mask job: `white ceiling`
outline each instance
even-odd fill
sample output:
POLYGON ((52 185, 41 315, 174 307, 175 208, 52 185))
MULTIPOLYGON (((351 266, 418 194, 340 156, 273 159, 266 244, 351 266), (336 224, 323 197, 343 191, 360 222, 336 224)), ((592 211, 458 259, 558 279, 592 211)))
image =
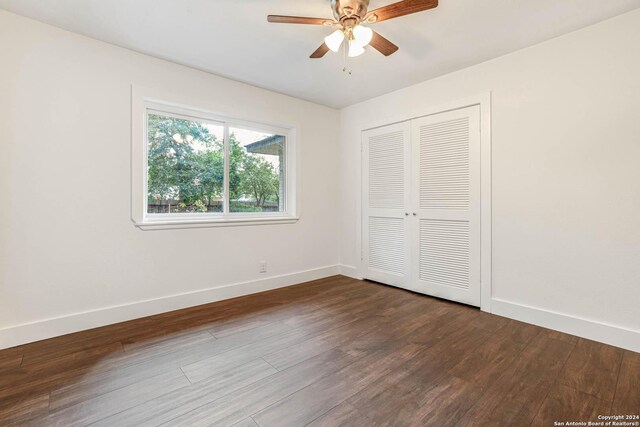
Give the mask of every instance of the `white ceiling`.
MULTIPOLYGON (((401 47, 396 54, 386 58, 369 47, 364 55, 351 61, 352 76, 342 73, 343 56, 330 52, 323 59, 311 61, 308 57, 332 30, 323 26, 270 24, 265 21, 268 14, 282 14, 328 18, 332 17, 329 0, 6 0, 0 0, 0 8, 107 42, 265 88, 333 107, 342 107, 512 52, 640 7, 640 0, 440 0, 440 6, 436 9, 375 24, 371 27, 401 47)), ((370 10, 394 2, 389 0, 371 0, 370 10)))

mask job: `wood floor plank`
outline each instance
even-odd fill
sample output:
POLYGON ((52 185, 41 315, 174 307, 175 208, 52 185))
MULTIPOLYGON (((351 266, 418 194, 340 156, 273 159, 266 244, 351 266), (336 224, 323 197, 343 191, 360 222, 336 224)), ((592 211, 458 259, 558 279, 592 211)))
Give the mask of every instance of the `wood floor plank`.
MULTIPOLYGON (((318 334, 333 334, 333 329, 349 327, 350 323, 344 324, 338 319, 330 318, 323 321, 321 325, 315 324, 312 329, 300 329, 287 326, 283 329, 282 333, 264 336, 259 339, 258 333, 243 334, 244 339, 249 338, 245 346, 237 346, 236 343, 244 341, 232 336, 221 338, 216 342, 218 351, 212 351, 210 357, 204 358, 193 363, 181 367, 191 382, 197 382, 219 372, 220 368, 231 361, 236 364, 260 357, 264 358, 268 354, 289 349, 303 344, 312 339, 318 334), (220 345, 224 345, 227 341, 232 344, 222 349, 230 348, 228 351, 221 351, 220 345)), ((291 366, 323 352, 319 352, 307 357, 301 357, 286 366, 291 366)), ((357 319, 349 319, 354 322, 357 319)))
POLYGON ((366 416, 360 411, 349 403, 345 401, 308 424, 307 427, 370 427, 378 424, 366 416))
POLYGON ((354 362, 355 358, 338 350, 330 350, 330 351, 266 378, 189 412, 163 424, 167 426, 194 426, 231 425, 253 415, 261 410, 333 373, 354 362))
POLYGON ((233 425, 232 427, 259 427, 259 425, 250 417, 247 418, 233 425))
POLYGON ((202 328, 190 326, 187 330, 171 331, 164 331, 164 334, 151 337, 146 337, 142 339, 128 337, 123 339, 122 342, 124 351, 129 352, 138 351, 145 349, 156 351, 163 348, 167 348, 175 347, 178 342, 187 343, 207 341, 211 341, 215 339, 207 330, 208 325, 204 325, 202 328))
POLYGON ((559 340, 564 341, 571 344, 576 344, 578 340, 578 337, 557 331, 552 330, 544 328, 543 328, 541 333, 545 334, 546 336, 550 338, 559 340))
POLYGON ((15 346, 17 347, 13 347, 2 350, 0 350, 0 364, 5 362, 6 360, 13 359, 16 357, 21 357, 23 356, 25 351, 24 350, 23 346, 15 346))
POLYGON ((371 282, 336 276, 303 284, 161 314, 55 338, 0 351, 0 425, 16 426, 84 425, 121 426, 230 425, 245 426, 294 425, 337 426, 439 425, 473 426, 550 425, 554 418, 576 419, 590 417, 596 412, 637 413, 640 406, 640 355, 554 331, 481 312, 477 309, 371 282))
POLYGON ((610 406, 610 402, 605 401, 567 386, 557 384, 548 395, 531 425, 534 426, 551 426, 558 421, 568 421, 595 422, 600 421, 597 415, 609 415, 610 406))
POLYGON ((282 349, 263 355, 264 360, 279 370, 283 370, 295 365, 303 361, 344 344, 372 330, 377 324, 369 319, 352 319, 352 322, 335 328, 317 336, 301 341, 299 344, 286 347, 282 349))
POLYGON ((452 334, 460 334, 465 332, 471 338, 478 336, 487 336, 492 332, 488 330, 480 329, 470 326, 471 321, 467 307, 453 308, 453 310, 449 304, 433 309, 435 316, 431 317, 419 328, 414 331, 409 338, 412 342, 419 343, 428 346, 450 339, 452 334))
POLYGON ((417 355, 381 380, 367 387, 349 399, 349 403, 381 425, 425 425, 423 424, 446 425, 454 424, 443 420, 456 420, 464 415, 479 395, 480 388, 447 374, 447 370, 456 364, 466 354, 472 353, 485 339, 490 332, 485 331, 481 334, 475 333, 472 338, 463 333, 456 322, 466 319, 458 319, 448 323, 448 333, 437 342, 425 342, 423 348, 417 355))
POLYGON ((491 380, 503 372, 508 366, 512 364, 529 342, 540 332, 530 325, 525 325, 518 322, 509 322, 506 326, 496 331, 477 347, 475 351, 469 352, 448 372, 453 376, 472 383, 487 385, 491 384, 491 380))
POLYGON ((190 383, 180 370, 175 370, 143 380, 131 385, 82 402, 51 413, 44 421, 45 425, 56 426, 85 426, 122 411, 136 406, 154 398, 184 387, 188 387, 190 383))
POLYGON ((187 345, 178 345, 174 347, 149 348, 127 353, 120 353, 115 357, 103 357, 95 360, 87 365, 78 367, 74 365, 69 366, 67 371, 48 374, 42 371, 29 374, 10 387, 0 389, 0 401, 14 395, 40 391, 52 391, 52 406, 57 407, 57 398, 68 399, 72 401, 90 396, 92 397, 139 381, 146 377, 153 376, 171 369, 178 369, 181 363, 188 363, 205 357, 213 351, 213 336, 206 341, 197 341, 187 345), (57 390, 64 390, 58 397, 57 390))
MULTIPOLYGON (((403 309, 394 311, 393 319, 396 325, 393 329, 387 329, 381 327, 389 322, 389 317, 377 314, 385 311, 384 309, 393 306, 393 301, 386 297, 381 305, 369 303, 370 311, 368 317, 366 312, 359 312, 365 317, 345 319, 344 324, 303 342, 291 348, 286 348, 277 352, 262 356, 268 362, 278 369, 284 369, 330 349, 342 346, 344 351, 357 352, 358 343, 369 341, 377 336, 378 341, 382 342, 387 341, 389 336, 396 339, 409 334, 416 328, 420 327, 428 318, 436 315, 437 311, 433 310, 416 316, 415 311, 418 307, 403 301, 403 309), (381 330, 385 330, 386 334, 380 334, 381 330)), ((335 315, 329 318, 335 319, 335 315)))
MULTIPOLYGON (((309 295, 305 298, 291 301, 287 303, 281 301, 270 306, 266 307, 262 307, 258 310, 244 311, 234 316, 226 316, 221 319, 209 327, 209 330, 215 337, 220 338, 240 332, 277 322, 281 322, 289 324, 290 319, 294 319, 298 316, 305 315, 324 308, 333 299, 343 300, 348 299, 348 294, 351 294, 346 289, 338 291, 338 289, 331 289, 325 293, 318 295, 309 295), (322 304, 317 303, 321 300, 322 304)), ((357 292, 362 293, 362 289, 356 289, 357 292)), ((344 285, 348 285, 347 281, 344 285)))
POLYGON ((622 349, 580 338, 577 342, 560 378, 559 383, 609 402, 613 401, 620 366, 624 352, 622 349))
POLYGON ((31 420, 43 417, 47 415, 49 407, 49 393, 35 393, 30 395, 25 395, 5 400, 0 403, 0 425, 10 425, 8 424, 24 425, 31 420))
POLYGON ((20 368, 23 360, 23 354, 10 355, 12 356, 7 355, 0 359, 0 372, 7 371, 15 369, 20 368))
POLYGON ((438 383, 423 394, 415 395, 414 399, 408 402, 398 411, 400 420, 407 419, 407 425, 433 426, 458 425, 463 417, 474 404, 481 392, 480 388, 476 385, 453 377, 444 377, 438 383))
POLYGON ((155 398, 137 406, 103 419, 94 424, 95 427, 158 425, 172 420, 191 411, 195 410, 224 396, 255 383, 278 372, 263 360, 259 359, 248 363, 235 367, 201 382, 183 389, 179 389, 155 398))
MULTIPOLYGON (((421 411, 426 409, 421 406, 420 402, 422 398, 445 374, 441 372, 433 373, 433 377, 429 381, 423 374, 419 379, 414 381, 413 376, 420 364, 417 357, 402 366, 398 366, 378 381, 368 385, 345 401, 352 410, 344 414, 338 413, 342 418, 353 419, 363 418, 374 420, 377 425, 408 425, 412 416, 419 420, 421 411)), ((327 413, 330 419, 334 417, 327 413)))
POLYGON ((528 344, 541 333, 545 330, 535 325, 524 323, 519 321, 513 320, 509 320, 505 326, 505 329, 509 330, 509 332, 514 342, 519 343, 523 343, 528 344))
POLYGON ((615 395, 612 407, 612 414, 627 414, 631 415, 640 414, 640 353, 625 351, 619 373, 615 395))
POLYGON ((53 338, 26 345, 24 347, 25 360, 24 361, 26 365, 49 359, 62 357, 68 354, 84 351, 116 342, 120 342, 123 335, 130 336, 138 330, 153 330, 153 319, 145 318, 119 324, 107 326, 90 330, 53 338))
MULTIPOLYGON (((303 332, 286 327, 282 329, 276 328, 270 333, 254 332, 244 335, 246 341, 237 337, 226 337, 216 341, 205 333, 211 339, 200 341, 192 341, 188 347, 180 345, 173 349, 168 345, 140 349, 136 352, 129 352, 126 357, 132 360, 121 360, 121 367, 109 365, 110 369, 104 369, 102 373, 94 373, 89 380, 75 383, 55 390, 52 394, 52 403, 53 407, 66 406, 89 393, 104 393, 137 381, 142 377, 155 374, 167 369, 190 367, 192 364, 201 366, 200 377, 191 376, 191 379, 195 381, 217 373, 221 369, 225 369, 259 357, 266 352, 274 351, 283 347, 290 346, 307 338, 303 332), (284 330, 284 334, 277 335, 284 330), (161 350, 160 354, 154 353, 161 350)), ((178 342, 185 344, 184 337, 178 342)))
POLYGON ((94 347, 75 353, 71 353, 44 361, 14 369, 2 375, 2 382, 0 382, 0 401, 24 394, 31 394, 49 391, 54 384, 60 384, 64 379, 76 378, 85 373, 92 370, 97 360, 109 359, 123 353, 121 343, 113 343, 107 345, 94 347))
POLYGON ((288 348, 307 339, 303 333, 297 330, 290 333, 274 337, 269 337, 253 343, 224 352, 220 353, 213 352, 214 355, 183 366, 181 368, 189 380, 193 383, 199 382, 230 368, 262 357, 263 354, 284 348, 288 348))
POLYGON ((67 406, 134 384, 147 378, 156 376, 165 372, 178 369, 183 365, 207 357, 215 348, 212 340, 200 342, 196 341, 186 344, 179 345, 172 349, 168 347, 156 348, 157 354, 151 349, 145 349, 136 355, 127 354, 127 357, 116 361, 106 361, 103 365, 100 361, 91 369, 84 369, 79 372, 75 372, 73 378, 64 378, 51 388, 51 409, 57 409, 67 406))
POLYGON ((346 367, 317 381, 301 390, 294 393, 251 416, 261 427, 276 426, 282 427, 305 425, 332 409, 371 383, 383 378, 387 373, 399 366, 416 355, 421 347, 414 344, 408 344, 397 349, 392 348, 375 351, 346 367))
POLYGON ((281 319, 276 320, 272 317, 261 316, 256 318, 246 318, 242 317, 233 319, 231 322, 221 322, 208 328, 208 330, 215 338, 222 338, 231 335, 248 331, 257 328, 263 328, 281 319))
MULTIPOLYGON (((380 289, 374 289, 370 292, 360 292, 351 298, 335 300, 326 304, 323 304, 316 309, 289 318, 283 321, 288 325, 298 328, 303 328, 317 326, 330 319, 341 319, 346 322, 351 318, 364 316, 382 308, 379 303, 384 292, 380 289)), ((391 299, 387 304, 393 304, 395 299, 391 299)))
POLYGON ((227 335, 224 337, 217 340, 220 345, 224 344, 228 347, 237 347, 250 342, 287 333, 293 331, 293 328, 282 322, 275 322, 249 329, 232 334, 227 335))
POLYGON ((34 362, 33 360, 24 362, 20 369, 20 373, 26 373, 28 376, 39 375, 43 372, 54 373, 68 369, 68 366, 74 366, 78 367, 93 363, 97 359, 101 359, 105 357, 111 358, 123 353, 123 345, 119 342, 113 342, 108 344, 93 347, 76 352, 70 353, 60 356, 34 362))
POLYGON ((460 422, 460 425, 479 426, 530 425, 532 421, 547 395, 550 389, 560 374, 575 345, 565 341, 549 339, 542 333, 535 336, 514 362, 501 374, 489 379, 488 383, 484 386, 486 390, 474 403, 473 407, 468 411, 460 422))

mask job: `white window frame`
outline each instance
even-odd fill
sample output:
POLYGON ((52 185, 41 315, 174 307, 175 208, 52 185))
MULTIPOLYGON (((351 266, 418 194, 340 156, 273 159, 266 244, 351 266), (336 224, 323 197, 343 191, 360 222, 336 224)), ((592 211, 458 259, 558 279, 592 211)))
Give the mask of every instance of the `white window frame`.
POLYGON ((133 87, 132 96, 132 124, 131 215, 133 223, 142 230, 208 227, 294 223, 299 219, 298 214, 296 183, 296 142, 297 128, 293 126, 280 126, 268 123, 236 118, 179 103, 146 96, 143 90, 133 87), (222 213, 150 214, 147 211, 148 177, 148 145, 147 130, 148 116, 151 113, 224 126, 224 205, 222 213), (229 129, 234 127, 285 136, 285 177, 284 212, 230 212, 229 187, 229 166, 228 162, 229 142, 229 129))

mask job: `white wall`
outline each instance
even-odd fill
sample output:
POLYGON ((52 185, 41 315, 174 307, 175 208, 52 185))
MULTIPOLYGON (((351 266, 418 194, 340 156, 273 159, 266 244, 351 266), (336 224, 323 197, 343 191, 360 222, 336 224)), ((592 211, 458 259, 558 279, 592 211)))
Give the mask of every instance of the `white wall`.
POLYGON ((488 62, 346 108, 341 113, 341 221, 341 260, 355 276, 360 275, 360 130, 368 124, 390 117, 414 117, 419 110, 490 91, 492 95, 493 248, 492 311, 589 337, 640 350, 640 105, 640 9, 550 41, 488 62))
POLYGON ((122 49, 4 12, 0 11, 0 220, 0 348, 71 331, 143 315, 336 273, 339 253, 337 209, 338 165, 336 158, 338 111, 222 78, 122 49), (156 231, 141 231, 133 226, 130 214, 130 166, 131 102, 130 87, 132 83, 204 99, 221 106, 222 113, 280 123, 300 123, 298 148, 301 152, 301 219, 297 224, 156 231), (210 290, 229 284, 258 280, 266 277, 276 277, 234 289, 210 290), (268 274, 258 274, 258 261, 267 260, 268 274))

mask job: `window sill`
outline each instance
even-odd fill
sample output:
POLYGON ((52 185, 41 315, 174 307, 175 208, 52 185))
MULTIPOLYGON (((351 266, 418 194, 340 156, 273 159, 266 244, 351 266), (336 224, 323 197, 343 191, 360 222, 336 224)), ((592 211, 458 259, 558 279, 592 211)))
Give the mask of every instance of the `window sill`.
POLYGON ((221 219, 201 219, 187 220, 183 219, 169 220, 160 220, 141 222, 134 222, 134 225, 141 230, 155 230, 178 229, 199 228, 220 227, 243 226, 286 224, 296 223, 300 217, 275 217, 273 218, 243 218, 221 219))

